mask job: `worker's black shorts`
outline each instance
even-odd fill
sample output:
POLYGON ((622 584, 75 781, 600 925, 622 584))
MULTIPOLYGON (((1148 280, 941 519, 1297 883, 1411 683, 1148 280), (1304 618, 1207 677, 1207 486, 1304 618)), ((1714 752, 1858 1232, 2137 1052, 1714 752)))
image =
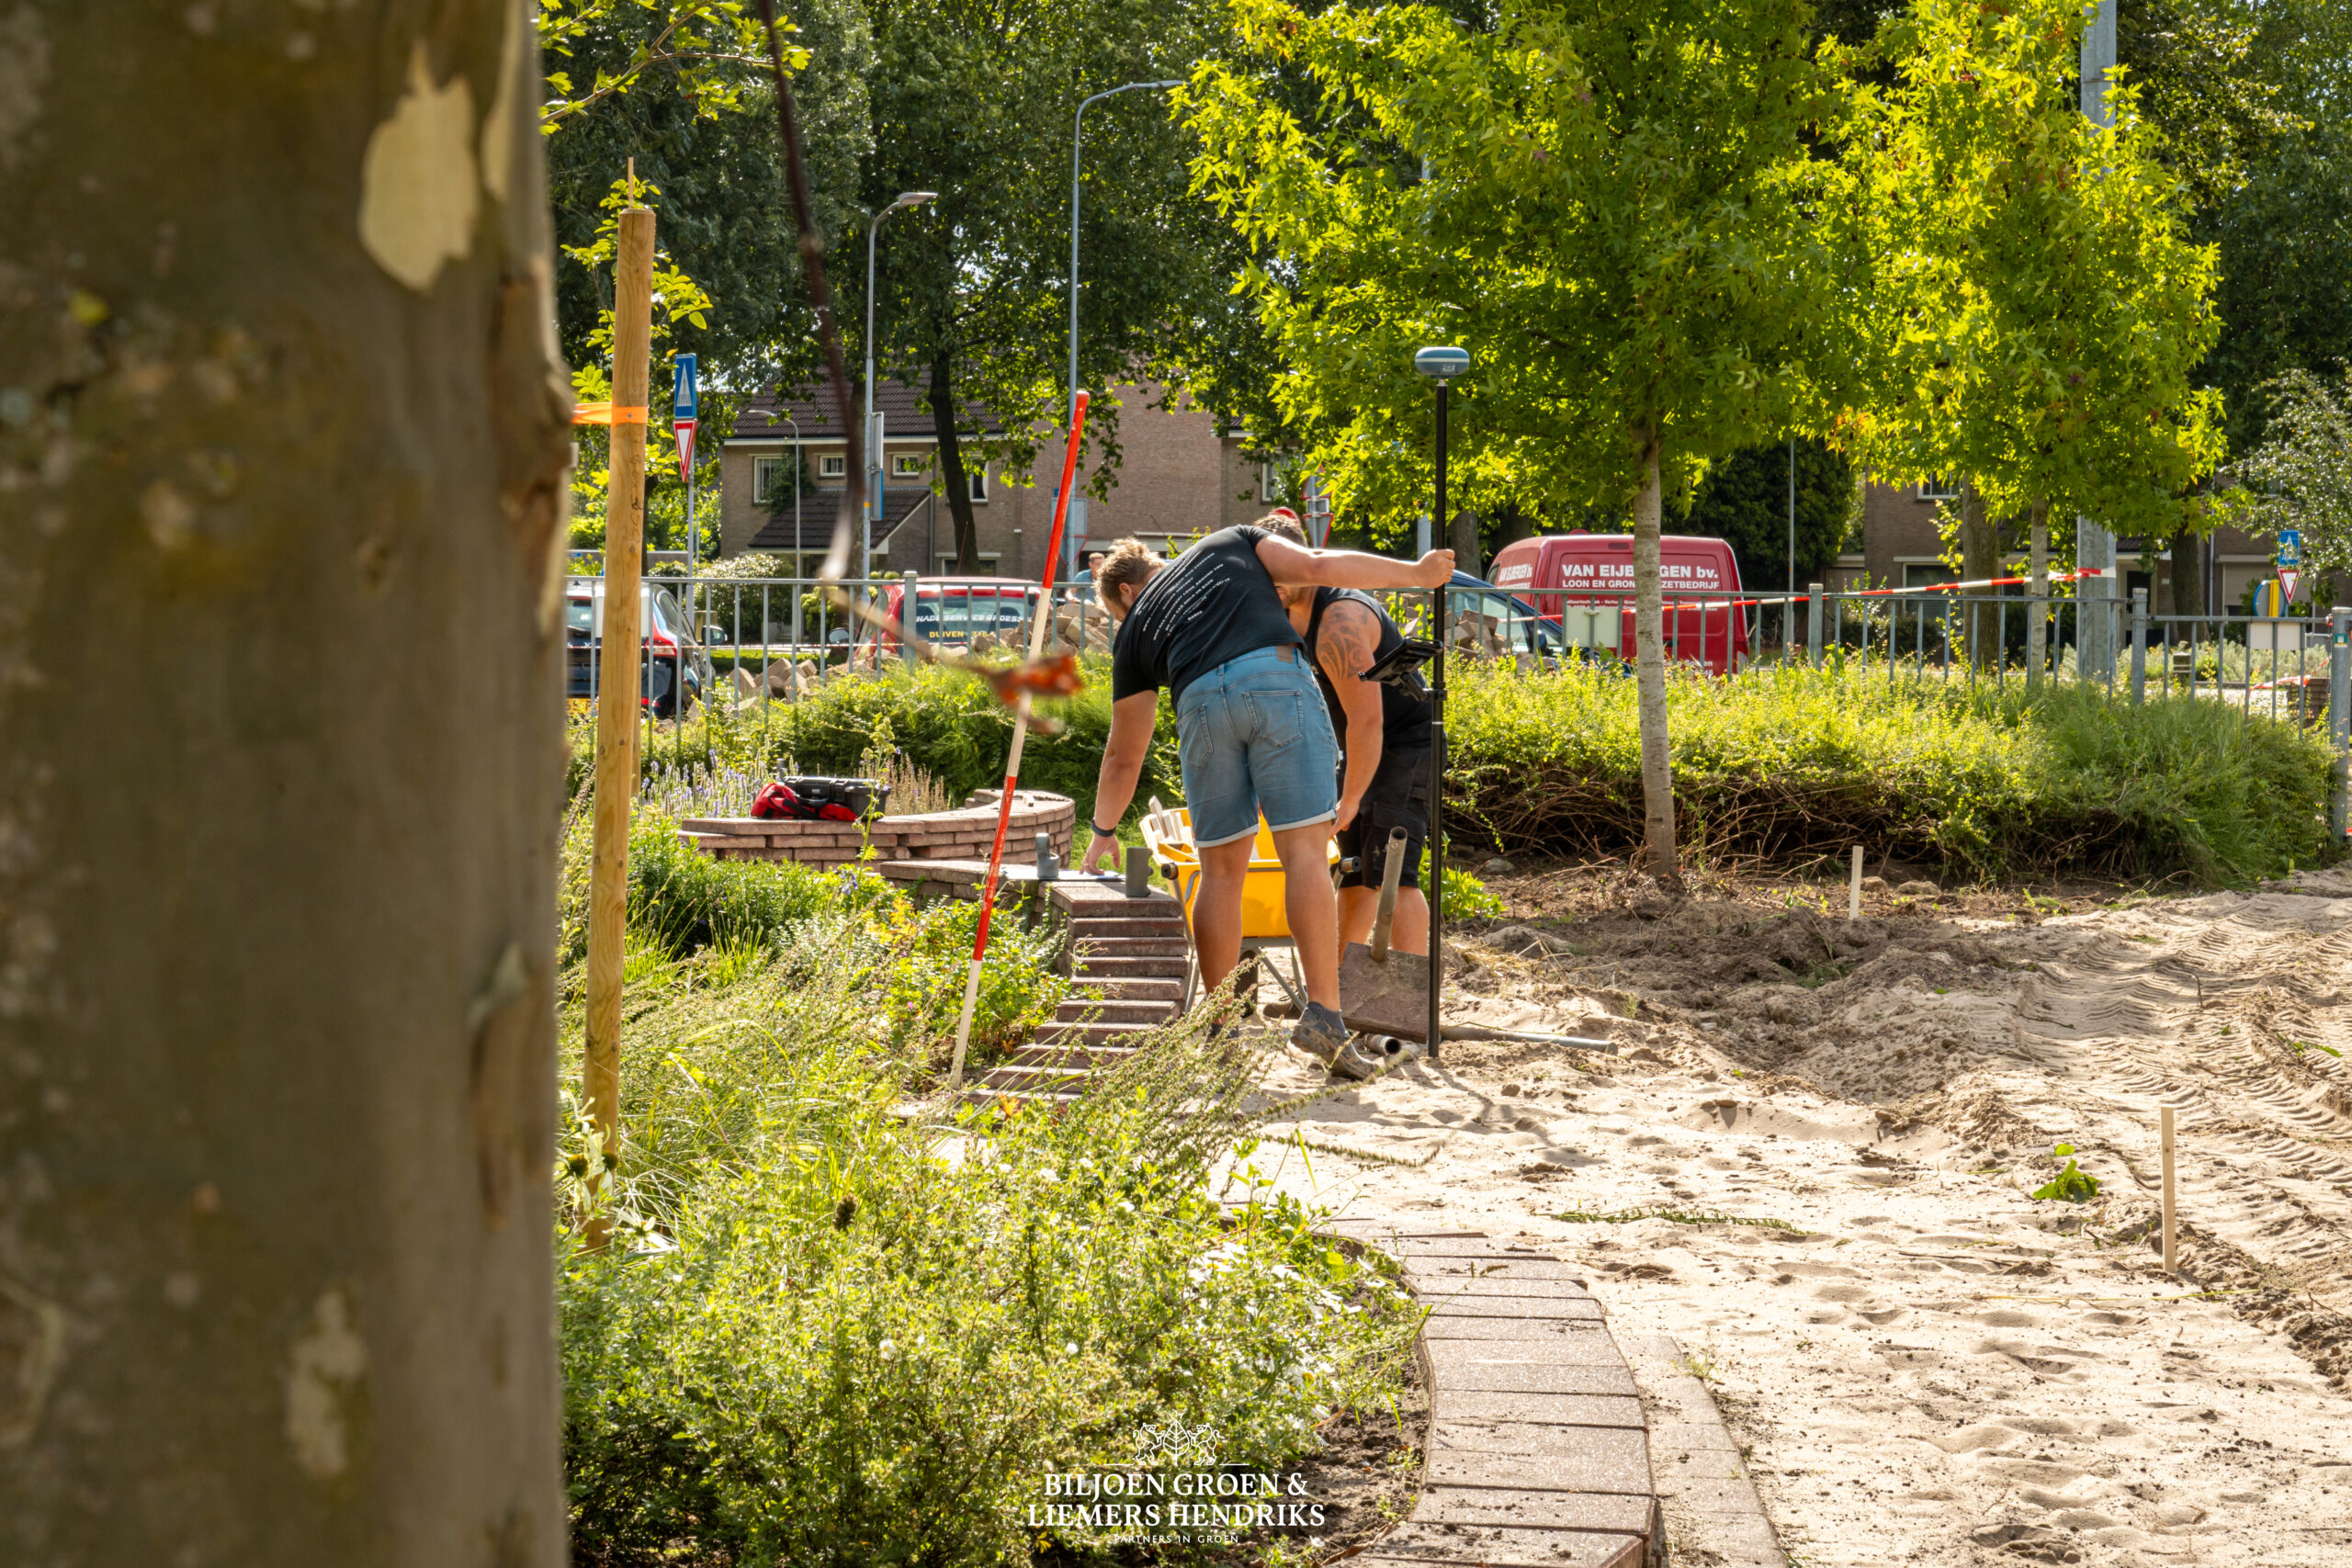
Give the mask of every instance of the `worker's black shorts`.
POLYGON ((1400 887, 1417 888, 1429 828, 1429 748, 1387 749, 1352 822, 1335 835, 1342 856, 1356 861, 1354 869, 1342 874, 1341 887, 1380 887, 1385 874, 1385 860, 1391 829, 1403 827, 1408 836, 1400 887))

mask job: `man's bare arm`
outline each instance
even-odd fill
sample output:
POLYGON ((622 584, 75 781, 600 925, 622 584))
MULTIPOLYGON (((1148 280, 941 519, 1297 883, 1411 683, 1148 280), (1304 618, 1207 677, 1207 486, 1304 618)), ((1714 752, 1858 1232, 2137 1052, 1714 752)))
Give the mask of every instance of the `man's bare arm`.
POLYGON ((1258 542, 1257 554, 1275 583, 1285 586, 1331 586, 1373 591, 1441 587, 1451 581, 1454 567, 1451 550, 1433 550, 1413 563, 1356 551, 1308 549, 1271 535, 1258 542))
MULTIPOLYGON (((1114 703, 1111 729, 1098 773, 1094 823, 1109 822, 1114 828, 1130 805, 1151 740, 1157 718, 1157 690, 1135 694, 1114 703)), ((1091 872, 1107 864, 1114 868, 1120 847, 1115 837, 1091 832, 1081 868, 1091 872)))
POLYGON ((1363 678, 1376 656, 1380 629, 1378 617, 1362 604, 1340 600, 1327 607, 1317 637, 1317 659, 1341 702, 1346 762, 1337 825, 1344 828, 1351 822, 1378 768, 1383 751, 1385 718, 1379 684, 1363 678))

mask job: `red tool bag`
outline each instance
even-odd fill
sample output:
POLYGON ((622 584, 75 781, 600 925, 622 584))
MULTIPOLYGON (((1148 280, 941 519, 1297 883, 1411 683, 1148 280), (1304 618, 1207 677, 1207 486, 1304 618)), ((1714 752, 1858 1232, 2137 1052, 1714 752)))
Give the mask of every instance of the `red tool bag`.
POLYGON ((850 822, 858 820, 869 807, 877 809, 889 792, 870 780, 798 778, 770 783, 760 790, 751 808, 754 818, 850 822))

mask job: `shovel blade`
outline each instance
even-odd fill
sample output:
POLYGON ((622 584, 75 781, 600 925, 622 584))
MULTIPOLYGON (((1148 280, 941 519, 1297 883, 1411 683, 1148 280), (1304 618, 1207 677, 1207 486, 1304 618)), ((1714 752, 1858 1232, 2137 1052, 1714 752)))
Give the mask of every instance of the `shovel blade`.
POLYGON ((1343 952, 1340 972, 1340 1011, 1351 1031, 1387 1034, 1424 1043, 1428 1036, 1428 957, 1392 951, 1384 961, 1375 959, 1366 944, 1350 942, 1343 952))

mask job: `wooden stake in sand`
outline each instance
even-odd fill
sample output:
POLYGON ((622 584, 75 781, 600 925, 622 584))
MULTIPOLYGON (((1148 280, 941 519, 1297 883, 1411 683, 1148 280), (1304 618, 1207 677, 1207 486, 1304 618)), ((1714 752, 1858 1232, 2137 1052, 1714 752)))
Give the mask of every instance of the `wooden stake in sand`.
POLYGON ((1858 920, 1860 911, 1861 886, 1863 873, 1864 851, 1861 845, 1852 847, 1849 883, 1849 920, 1858 920))
POLYGON ((2171 1107, 2160 1107, 2162 1235, 2163 1262, 2166 1272, 2177 1272, 2176 1214, 2175 1111, 2171 1107))
MULTIPOLYGON (((628 834, 637 766, 642 661, 640 605, 654 213, 643 207, 629 207, 618 216, 610 468, 604 567, 587 964, 586 1033, 582 1089, 594 1125, 596 1147, 588 1151, 590 1190, 599 1192, 620 1147, 618 1044, 622 1013, 628 834)), ((598 1214, 590 1221, 589 1242, 601 1246, 607 1223, 598 1214)))

